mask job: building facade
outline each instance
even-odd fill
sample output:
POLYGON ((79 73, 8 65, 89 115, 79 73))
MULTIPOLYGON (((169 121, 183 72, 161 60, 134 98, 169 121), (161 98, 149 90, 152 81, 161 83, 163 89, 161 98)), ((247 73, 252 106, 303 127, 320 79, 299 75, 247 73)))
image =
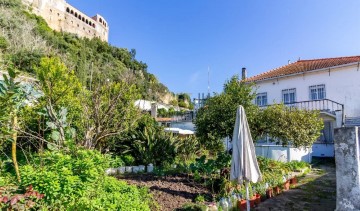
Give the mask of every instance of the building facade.
POLYGON ((360 125, 360 66, 360 56, 331 58, 308 60, 301 60, 246 79, 246 81, 253 82, 257 85, 257 95, 254 103, 260 106, 265 106, 273 104, 282 103, 288 106, 311 110, 319 110, 324 123, 324 129, 320 138, 312 147, 312 156, 329 157, 334 157, 334 139, 333 141, 334 128, 345 126, 349 126, 360 125))
POLYGON ((62 31, 70 33, 76 34, 81 37, 85 37, 90 39, 94 38, 98 38, 104 41, 108 41, 109 26, 107 22, 103 17, 98 14, 92 17, 88 16, 69 4, 64 0, 22 0, 25 5, 29 6, 34 13, 38 15, 43 17, 48 24, 51 29, 58 31, 62 31))

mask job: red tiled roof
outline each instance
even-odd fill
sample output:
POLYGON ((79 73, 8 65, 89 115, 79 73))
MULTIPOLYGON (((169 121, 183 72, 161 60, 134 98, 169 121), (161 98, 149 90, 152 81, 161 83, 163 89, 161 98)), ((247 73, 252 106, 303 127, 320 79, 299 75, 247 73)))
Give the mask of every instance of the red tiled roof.
POLYGON ((156 118, 156 121, 159 122, 170 122, 174 120, 173 118, 156 118))
POLYGON ((250 77, 245 80, 248 82, 253 82, 262 80, 266 79, 275 78, 280 76, 284 76, 292 74, 305 72, 320 69, 338 66, 347 64, 351 63, 360 62, 360 56, 353 56, 349 57, 327 58, 322 59, 306 60, 299 60, 296 62, 277 68, 260 74, 255 76, 250 77))

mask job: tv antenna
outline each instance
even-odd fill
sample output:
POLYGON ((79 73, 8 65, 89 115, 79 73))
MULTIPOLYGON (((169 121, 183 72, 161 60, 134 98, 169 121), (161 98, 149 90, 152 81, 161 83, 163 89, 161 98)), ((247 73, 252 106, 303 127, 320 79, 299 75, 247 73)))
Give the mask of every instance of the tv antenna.
POLYGON ((208 97, 210 97, 210 68, 208 65, 208 88, 207 86, 208 90, 208 97))

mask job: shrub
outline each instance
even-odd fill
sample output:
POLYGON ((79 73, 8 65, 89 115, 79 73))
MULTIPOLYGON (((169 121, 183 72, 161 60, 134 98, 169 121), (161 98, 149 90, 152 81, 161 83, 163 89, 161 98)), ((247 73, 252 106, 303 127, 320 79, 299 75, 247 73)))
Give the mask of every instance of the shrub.
POLYGON ((21 5, 21 1, 19 0, 1 0, 0 2, 0 6, 11 7, 20 7, 21 5))
POLYGON ((205 202, 205 198, 204 195, 198 194, 200 195, 196 196, 195 201, 197 203, 204 203, 205 202))
POLYGON ((207 210, 207 209, 206 205, 197 204, 193 203, 188 203, 184 204, 181 208, 176 209, 176 211, 202 211, 207 210))
POLYGON ((154 164, 157 166, 163 166, 171 164, 175 161, 175 157, 176 157, 179 144, 179 141, 172 136, 172 134, 159 130, 152 128, 145 128, 144 130, 136 133, 133 143, 134 154, 138 156, 139 162, 146 165, 150 163, 154 164))
POLYGON ((110 162, 110 166, 113 167, 117 167, 124 166, 125 164, 125 163, 121 157, 117 156, 116 156, 112 158, 110 162))
POLYGON ((78 150, 70 154, 66 154, 59 152, 46 152, 35 159, 35 164, 22 166, 21 169, 22 178, 21 187, 26 187, 32 184, 36 191, 44 194, 44 202, 46 206, 55 207, 59 209, 80 210, 149 210, 150 198, 147 189, 140 189, 135 186, 128 185, 124 182, 105 175, 105 169, 110 166, 110 157, 103 155, 96 151, 88 150, 78 150))
POLYGON ((130 166, 132 166, 135 162, 135 158, 131 155, 125 155, 121 157, 125 164, 125 165, 130 166))
POLYGON ((9 45, 7 41, 4 37, 0 36, 0 49, 6 49, 8 46, 9 45))
POLYGON ((178 157, 179 161, 185 163, 185 164, 192 160, 194 160, 196 156, 200 151, 201 146, 198 140, 195 136, 189 136, 191 137, 187 137, 180 140, 180 144, 181 143, 178 150, 178 157))
POLYGON ((34 191, 32 186, 28 186, 30 187, 27 187, 24 194, 20 194, 18 193, 16 188, 0 188, 0 209, 3 210, 37 210, 41 207, 40 200, 45 196, 36 191, 34 191))

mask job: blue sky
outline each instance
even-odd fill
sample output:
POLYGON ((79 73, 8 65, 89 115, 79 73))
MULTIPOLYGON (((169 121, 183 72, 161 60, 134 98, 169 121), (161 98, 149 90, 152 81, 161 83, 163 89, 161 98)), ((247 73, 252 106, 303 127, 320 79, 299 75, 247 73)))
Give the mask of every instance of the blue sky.
POLYGON ((360 1, 356 0, 337 1, 333 0, 234 0, 108 0, 94 1, 68 0, 68 2, 90 16, 100 14, 106 19, 110 26, 109 42, 114 46, 137 49, 137 59, 148 63, 148 71, 152 73, 173 92, 185 92, 190 94, 194 97, 200 92, 207 92, 208 68, 210 66, 210 92, 221 92, 224 82, 235 74, 241 74, 241 67, 247 67, 249 77, 286 64, 288 60, 295 61, 299 58, 306 59, 360 55, 360 1))

